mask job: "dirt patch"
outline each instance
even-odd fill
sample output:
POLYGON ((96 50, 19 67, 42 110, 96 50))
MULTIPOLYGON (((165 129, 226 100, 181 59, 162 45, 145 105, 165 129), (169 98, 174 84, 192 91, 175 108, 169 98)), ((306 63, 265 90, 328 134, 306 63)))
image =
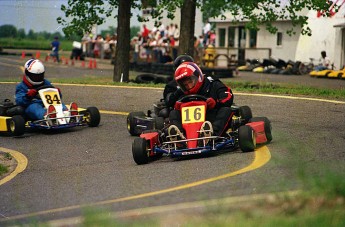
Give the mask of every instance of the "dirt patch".
POLYGON ((17 166, 18 163, 17 162, 15 158, 14 158, 9 154, 5 152, 0 151, 0 165, 1 165, 8 168, 6 169, 9 170, 5 173, 0 173, 0 180, 4 178, 13 172, 17 166))

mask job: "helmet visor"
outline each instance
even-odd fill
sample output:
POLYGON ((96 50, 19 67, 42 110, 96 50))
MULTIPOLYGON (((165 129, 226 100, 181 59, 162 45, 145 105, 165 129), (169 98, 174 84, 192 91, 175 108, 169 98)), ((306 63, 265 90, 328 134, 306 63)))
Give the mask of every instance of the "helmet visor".
POLYGON ((185 76, 179 80, 177 82, 182 91, 186 92, 190 90, 195 87, 195 86, 197 83, 198 77, 194 75, 189 75, 191 76, 185 76))

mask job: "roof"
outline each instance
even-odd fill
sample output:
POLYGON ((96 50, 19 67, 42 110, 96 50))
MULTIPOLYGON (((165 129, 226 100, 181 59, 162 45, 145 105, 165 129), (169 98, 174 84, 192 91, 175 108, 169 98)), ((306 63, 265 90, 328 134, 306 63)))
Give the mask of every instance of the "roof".
POLYGON ((336 27, 345 28, 345 23, 340 23, 342 24, 337 24, 332 27, 336 27))

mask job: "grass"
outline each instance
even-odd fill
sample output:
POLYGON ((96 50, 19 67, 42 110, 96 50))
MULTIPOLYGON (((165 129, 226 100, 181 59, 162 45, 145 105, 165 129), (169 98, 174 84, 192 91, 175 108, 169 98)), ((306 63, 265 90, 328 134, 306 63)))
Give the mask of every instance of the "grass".
POLYGON ((7 160, 12 160, 12 156, 8 153, 6 153, 0 152, 0 176, 9 172, 9 168, 6 165, 2 164, 2 160, 6 161, 7 160))
MULTIPOLYGON (((238 92, 261 93, 268 94, 289 95, 306 96, 318 98, 322 98, 340 100, 345 100, 345 89, 337 89, 317 88, 298 85, 286 84, 261 83, 251 82, 245 82, 231 81, 231 79, 227 79, 222 81, 231 87, 234 92, 238 92)), ((139 84, 133 82, 137 73, 133 72, 130 72, 130 82, 126 83, 114 82, 112 80, 112 76, 108 76, 104 77, 90 75, 86 77, 80 78, 51 78, 50 80, 54 83, 82 84, 112 85, 119 86, 153 87, 164 88, 165 84, 139 84)), ((2 79, 2 82, 19 82, 15 79, 2 79)))
MULTIPOLYGON (((225 81, 224 83, 231 87, 234 92, 239 92, 262 93, 269 94, 290 95, 309 96, 314 97, 345 100, 345 89, 336 89, 316 88, 303 86, 291 85, 284 85, 268 83, 239 82, 231 81, 225 81)), ((55 79, 52 81, 56 83, 89 84, 101 84, 105 85, 128 86, 153 87, 157 87, 164 88, 165 84, 139 84, 131 82, 127 83, 113 82, 111 78, 101 77, 80 78, 72 79, 55 79)))
MULTIPOLYGON (((54 40, 49 40, 43 39, 39 40, 25 39, 16 38, 18 39, 8 38, 0 38, 0 47, 1 47, 5 49, 27 49, 44 50, 48 50, 52 49, 50 43, 54 40)), ((71 51, 73 47, 72 46, 73 41, 60 41, 60 49, 67 51, 71 51)))

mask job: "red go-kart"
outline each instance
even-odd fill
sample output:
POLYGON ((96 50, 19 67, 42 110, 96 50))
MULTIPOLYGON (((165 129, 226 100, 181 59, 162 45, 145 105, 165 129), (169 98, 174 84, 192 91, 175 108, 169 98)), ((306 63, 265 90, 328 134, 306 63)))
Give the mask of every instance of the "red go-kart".
POLYGON ((264 144, 272 141, 271 126, 270 121, 265 117, 253 117, 249 106, 232 107, 232 121, 225 133, 220 136, 215 136, 199 137, 201 125, 205 122, 207 106, 205 97, 198 95, 188 95, 180 99, 181 105, 181 117, 186 139, 178 139, 171 141, 165 130, 168 126, 161 130, 148 130, 141 133, 139 137, 134 139, 132 146, 132 152, 134 160, 138 165, 145 164, 154 159, 163 155, 172 157, 194 155, 206 153, 215 152, 222 150, 239 148, 244 152, 252 151, 256 148, 257 144, 264 144))

